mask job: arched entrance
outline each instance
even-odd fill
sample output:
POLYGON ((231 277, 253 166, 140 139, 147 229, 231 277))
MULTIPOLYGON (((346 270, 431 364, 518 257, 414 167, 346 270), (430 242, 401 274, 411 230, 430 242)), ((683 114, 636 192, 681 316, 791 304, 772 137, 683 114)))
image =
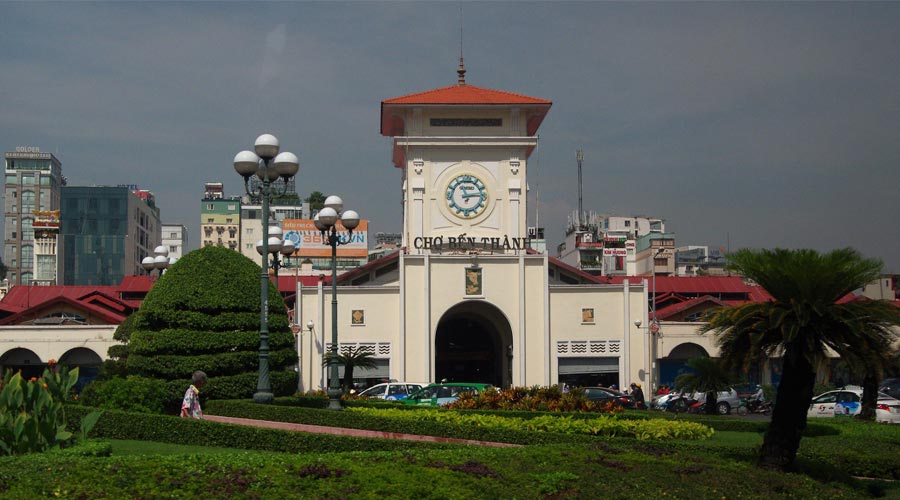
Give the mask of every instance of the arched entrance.
POLYGON ((498 387, 509 387, 512 381, 512 332, 508 321, 501 311, 489 303, 472 301, 458 304, 447 311, 441 318, 438 324, 435 339, 435 379, 439 381, 445 379, 449 381, 489 383, 498 387))
POLYGON ((24 348, 14 348, 0 356, 0 369, 4 375, 7 370, 11 370, 14 372, 21 371, 23 377, 27 379, 41 377, 46 364, 31 350, 24 348))
POLYGON ((102 363, 102 358, 92 350, 87 348, 79 347, 68 351, 61 356, 59 362, 71 368, 79 367, 79 377, 74 388, 76 392, 80 393, 81 389, 97 377, 102 363))
POLYGON ((670 352, 668 356, 659 360, 660 371, 659 376, 659 381, 660 385, 664 385, 673 386, 676 377, 687 369, 687 361, 694 358, 701 357, 709 357, 708 351, 699 345, 691 342, 687 342, 678 345, 670 352))

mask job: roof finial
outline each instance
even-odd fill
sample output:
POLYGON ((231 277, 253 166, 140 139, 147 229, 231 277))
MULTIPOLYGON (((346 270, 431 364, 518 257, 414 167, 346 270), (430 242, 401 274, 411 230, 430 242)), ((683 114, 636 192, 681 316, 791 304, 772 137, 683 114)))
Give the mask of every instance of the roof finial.
POLYGON ((463 37, 462 14, 462 5, 460 5, 460 50, 459 65, 457 70, 458 76, 458 85, 465 85, 465 74, 466 72, 464 64, 462 42, 463 44, 463 37))

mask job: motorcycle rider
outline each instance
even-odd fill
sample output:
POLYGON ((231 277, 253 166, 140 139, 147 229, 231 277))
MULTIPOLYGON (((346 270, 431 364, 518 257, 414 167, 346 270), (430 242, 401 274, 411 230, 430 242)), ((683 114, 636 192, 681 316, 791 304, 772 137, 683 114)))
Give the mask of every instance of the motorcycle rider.
POLYGON ((631 383, 631 392, 633 399, 634 407, 640 409, 645 409, 646 407, 644 399, 644 395, 639 383, 631 383))
POLYGON ((763 389, 761 385, 757 383, 756 387, 757 391, 751 398, 748 402, 748 407, 751 411, 755 411, 765 403, 765 397, 763 389))

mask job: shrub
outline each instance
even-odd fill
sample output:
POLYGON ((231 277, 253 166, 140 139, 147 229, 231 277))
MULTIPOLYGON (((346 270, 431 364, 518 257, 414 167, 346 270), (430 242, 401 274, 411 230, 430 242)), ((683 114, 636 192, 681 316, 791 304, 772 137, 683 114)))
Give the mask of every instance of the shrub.
MULTIPOLYGON (((211 379, 201 396, 205 398, 238 398, 251 396, 257 388, 259 357, 259 312, 260 268, 249 259, 233 251, 217 247, 204 247, 183 257, 159 278, 137 312, 121 325, 116 334, 126 345, 109 352, 119 361, 105 365, 104 373, 109 376, 124 374, 162 380, 165 386, 161 410, 156 395, 152 404, 139 403, 133 407, 118 399, 107 404, 98 398, 108 393, 96 390, 90 402, 99 406, 166 412, 177 410, 192 373, 202 369, 211 379)), ((295 392, 297 355, 284 303, 275 285, 269 286, 269 369, 272 392, 276 395, 286 395, 295 392)))
MULTIPOLYGON (((73 438, 73 434, 66 429, 67 423, 64 403, 78 379, 79 370, 76 368, 70 372, 67 367, 57 365, 51 360, 49 367, 44 372, 42 378, 26 380, 18 373, 6 372, 0 392, 0 455, 17 455, 32 452, 39 452, 60 447, 66 444, 73 438)), ((77 422, 73 427, 79 427, 87 431, 95 419, 97 414, 87 414, 84 419, 77 422)))
POLYGON ((497 415, 467 414, 443 410, 425 409, 416 412, 388 409, 351 408, 346 411, 376 416, 384 416, 402 421, 423 420, 455 424, 463 427, 467 426, 506 429, 529 432, 546 432, 568 434, 586 434, 610 437, 633 437, 640 440, 677 438, 684 439, 704 439, 712 436, 713 430, 706 426, 693 422, 652 419, 637 420, 619 419, 613 416, 604 416, 592 419, 575 419, 570 416, 564 416, 547 414, 531 419, 524 419, 497 415))
POLYGON ((80 396, 79 400, 82 404, 99 408, 125 410, 142 413, 162 413, 165 409, 166 402, 170 397, 166 382, 161 380, 135 376, 129 376, 125 378, 116 377, 103 381, 95 381, 85 387, 80 396))
POLYGON ((623 409, 611 403, 601 403, 590 401, 584 396, 583 390, 574 387, 570 392, 565 393, 557 386, 544 387, 540 386, 535 386, 530 388, 520 387, 499 390, 495 389, 485 390, 478 394, 464 393, 457 400, 445 406, 449 409, 508 410, 532 411, 569 412, 586 412, 619 413, 623 409))
MULTIPOLYGON (((233 425, 203 420, 182 418, 174 416, 134 413, 115 410, 106 410, 90 434, 91 437, 150 441, 201 446, 210 446, 294 453, 308 452, 314 449, 316 453, 418 449, 422 448, 443 448, 457 446, 388 439, 361 438, 307 433, 233 425)), ((74 423, 93 409, 71 405, 68 409, 69 422, 74 423)))

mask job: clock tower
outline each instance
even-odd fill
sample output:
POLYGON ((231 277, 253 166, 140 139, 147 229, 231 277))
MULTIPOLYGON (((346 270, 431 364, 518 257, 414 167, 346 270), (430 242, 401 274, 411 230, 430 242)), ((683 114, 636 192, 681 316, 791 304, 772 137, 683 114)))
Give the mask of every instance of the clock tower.
POLYGON ((528 243, 526 238, 527 160, 537 144, 537 130, 552 104, 547 100, 465 84, 463 68, 457 85, 385 100, 381 104, 381 134, 393 138, 393 163, 403 171, 403 245, 410 254, 487 252, 493 254, 523 251, 528 243))

